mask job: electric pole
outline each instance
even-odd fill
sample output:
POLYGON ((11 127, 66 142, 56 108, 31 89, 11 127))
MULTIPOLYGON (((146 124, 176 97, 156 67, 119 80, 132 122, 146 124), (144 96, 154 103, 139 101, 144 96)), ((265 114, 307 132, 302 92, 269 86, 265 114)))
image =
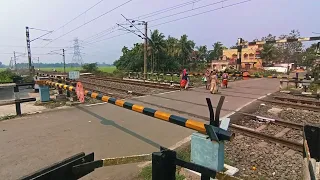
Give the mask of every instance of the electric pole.
POLYGON ((241 63, 242 49, 242 44, 243 40, 242 38, 238 38, 237 45, 238 45, 237 48, 237 70, 240 71, 241 69, 241 63))
POLYGON ((147 22, 144 22, 145 28, 145 32, 144 37, 145 35, 144 40, 145 38, 144 45, 144 79, 147 79, 147 51, 148 45, 147 26, 147 22))
POLYGON ((147 79, 147 58, 148 42, 148 35, 147 37, 148 26, 146 21, 140 21, 136 20, 128 19, 123 15, 121 14, 126 20, 127 21, 131 24, 130 27, 131 28, 133 27, 144 36, 142 37, 141 35, 137 34, 136 34, 134 30, 130 30, 126 28, 119 24, 117 25, 122 27, 129 32, 130 32, 137 35, 139 37, 143 39, 144 39, 144 71, 144 79, 147 79), (140 23, 136 24, 137 25, 144 25, 144 29, 145 31, 144 33, 133 24, 137 21, 140 23))
POLYGON ((15 51, 13 52, 14 54, 14 69, 17 70, 16 59, 15 51))
POLYGON ((26 27, 26 40, 27 44, 28 58, 28 64, 30 75, 32 71, 31 66, 31 53, 30 40, 29 27, 26 27))
POLYGON ((53 54, 51 53, 61 55, 63 57, 63 61, 64 73, 66 73, 65 66, 65 49, 60 49, 58 50, 52 51, 49 53, 47 54, 53 54), (56 52, 54 51, 59 51, 62 50, 62 54, 56 52))
POLYGON ((65 49, 61 49, 63 50, 63 59, 64 69, 64 73, 66 73, 65 66, 65 49))
POLYGON ((38 59, 38 68, 40 71, 40 65, 39 56, 38 59))

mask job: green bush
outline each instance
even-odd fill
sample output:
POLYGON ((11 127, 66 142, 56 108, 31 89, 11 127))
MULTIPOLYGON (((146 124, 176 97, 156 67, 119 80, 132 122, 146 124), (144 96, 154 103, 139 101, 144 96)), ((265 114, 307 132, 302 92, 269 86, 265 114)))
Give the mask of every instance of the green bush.
POLYGON ((0 72, 0 83, 6 83, 13 82, 17 82, 22 80, 22 77, 19 76, 9 70, 5 70, 5 71, 0 72))
POLYGON ((98 68, 97 63, 89 63, 91 64, 86 64, 82 65, 83 71, 83 72, 94 73, 95 73, 99 71, 98 68))

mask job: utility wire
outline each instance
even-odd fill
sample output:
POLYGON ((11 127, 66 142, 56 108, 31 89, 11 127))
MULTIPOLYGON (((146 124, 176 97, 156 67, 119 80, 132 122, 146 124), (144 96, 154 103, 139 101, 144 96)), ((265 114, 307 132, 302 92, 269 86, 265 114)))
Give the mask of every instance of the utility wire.
POLYGON ((99 4, 105 0, 101 0, 95 4, 82 13, 77 16, 71 20, 67 22, 67 23, 56 29, 53 31, 57 31, 69 24, 73 21, 80 17, 81 16, 86 13, 99 4))
POLYGON ((228 1, 230 0, 222 0, 214 3, 213 3, 202 6, 195 8, 194 8, 190 10, 183 11, 173 14, 161 17, 156 19, 148 20, 148 22, 156 21, 159 20, 170 17, 181 14, 185 13, 199 9, 205 8, 210 6, 214 5, 228 1))
MULTIPOLYGON (((121 14, 126 20, 127 21, 132 25, 130 26, 132 26, 138 30, 141 34, 143 34, 144 37, 147 38, 145 34, 139 29, 128 19, 122 14, 121 14)), ((147 22, 142 22, 145 23, 147 22)))
POLYGON ((98 41, 96 41, 85 45, 90 45, 103 41, 115 38, 121 36, 131 33, 132 32, 127 32, 125 33, 124 33, 113 36, 103 39, 102 39, 98 41))
POLYGON ((36 38, 32 40, 29 41, 32 42, 45 36, 53 32, 54 31, 51 31, 47 33, 36 38))
POLYGON ((236 3, 225 6, 218 8, 210 10, 195 14, 187 16, 180 18, 165 22, 151 26, 150 28, 153 27, 159 26, 165 24, 177 21, 188 18, 200 15, 211 12, 219 10, 230 7, 245 3, 252 1, 253 0, 247 0, 243 1, 236 3))
POLYGON ((143 39, 142 36, 136 33, 135 32, 135 31, 128 29, 125 27, 119 24, 116 24, 119 26, 123 28, 129 32, 133 33, 134 34, 143 39))
POLYGON ((64 34, 54 39, 45 45, 46 46, 56 40, 76 30, 96 20, 115 10, 121 7, 122 6, 123 6, 132 1, 133 0, 129 0, 127 1, 124 3, 123 3, 108 11, 93 19, 92 19, 89 21, 79 26, 64 34))
POLYGON ((115 26, 111 27, 102 31, 98 33, 88 37, 84 39, 84 41, 90 39, 94 37, 97 38, 94 36, 101 36, 99 35, 106 33, 104 32, 108 32, 116 28, 118 26, 115 26))
MULTIPOLYGON (((225 6, 218 8, 206 11, 191 15, 183 17, 169 21, 154 25, 149 27, 149 28, 159 26, 170 23, 181 20, 186 19, 191 17, 200 15, 211 12, 234 6, 246 3, 251 1, 253 0, 246 0, 244 1, 243 1, 236 3, 225 6)), ((128 34, 131 32, 126 32, 128 33, 125 33, 117 35, 104 39, 99 40, 97 41, 86 44, 87 45, 89 45, 97 43, 102 41, 111 39, 128 34)))
MULTIPOLYGON (((198 9, 199 9, 210 6, 214 5, 228 1, 229 0, 221 0, 221 1, 205 5, 197 8, 192 8, 194 9, 184 11, 174 14, 166 16, 159 18, 149 21, 148 22, 159 20, 170 17, 176 15, 184 13, 198 9)), ((126 18, 121 14, 126 20, 127 21, 139 31, 144 35, 145 34, 141 32, 141 30, 134 26, 129 20, 134 20, 132 19, 128 19, 126 18)), ((190 4, 191 3, 198 2, 202 0, 197 0, 199 1, 194 1, 186 2, 190 4)), ((177 6, 172 6, 177 8, 173 8, 176 9, 178 8, 176 7, 182 7, 179 5, 175 5, 177 6)), ((153 15, 149 15, 153 13, 149 13, 150 14, 146 14, 150 16, 147 17, 155 16, 153 15)), ((155 12, 158 12, 163 11, 161 10, 157 11, 155 12)), ((109 28, 104 31, 106 31, 112 28, 109 28)), ((94 39, 99 39, 99 37, 97 37, 94 39)), ((183 4, 181 5, 183 5, 187 4, 185 3, 183 4)), ((144 16, 143 14, 142 16, 144 16)))
MULTIPOLYGON (((141 17, 148 18, 146 17, 151 17, 166 12, 176 9, 186 6, 191 4, 196 3, 200 1, 203 1, 201 0, 194 0, 192 1, 191 1, 184 3, 173 6, 166 8, 153 12, 136 17, 133 19, 141 19, 141 17)), ((85 39, 86 40, 92 38, 90 37, 98 36, 102 33, 107 32, 111 30, 116 28, 118 26, 114 26, 112 27, 111 27, 96 34, 85 39)))
POLYGON ((81 44, 84 45, 89 43, 94 42, 94 41, 106 36, 113 33, 114 32, 116 31, 114 30, 113 30, 109 32, 97 37, 93 38, 88 41, 84 43, 81 44))
POLYGON ((139 16, 134 18, 134 19, 138 19, 151 17, 156 15, 161 14, 165 12, 166 12, 176 9, 192 4, 202 1, 203 0, 195 0, 191 1, 184 3, 173 6, 160 10, 146 14, 142 15, 139 16))
POLYGON ((49 32, 53 32, 51 31, 45 30, 34 28, 28 28, 34 30, 49 32))

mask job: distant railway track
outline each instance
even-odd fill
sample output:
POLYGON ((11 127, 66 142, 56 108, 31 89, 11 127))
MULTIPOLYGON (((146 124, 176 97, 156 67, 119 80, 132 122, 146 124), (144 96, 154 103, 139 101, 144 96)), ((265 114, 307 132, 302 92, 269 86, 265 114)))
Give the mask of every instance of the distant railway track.
POLYGON ((116 82, 121 83, 135 85, 147 87, 163 89, 172 90, 179 90, 181 89, 174 86, 172 86, 165 84, 159 84, 147 82, 142 82, 126 80, 121 79, 117 78, 104 77, 88 76, 84 76, 86 77, 81 77, 81 79, 99 80, 106 81, 116 82))
MULTIPOLYGON (((115 78, 102 76, 88 75, 84 75, 86 76, 80 76, 80 81, 82 80, 97 80, 114 82, 126 84, 141 86, 153 88, 163 89, 170 90, 180 90, 180 88, 175 86, 172 86, 168 84, 164 84, 148 82, 141 82, 137 81, 125 80, 119 78, 115 78)), ((48 76, 52 77, 51 76, 61 75, 65 75, 67 74, 59 73, 55 73, 49 72, 51 73, 45 72, 46 73, 41 72, 41 74, 48 76)), ((67 77, 65 80, 69 80, 67 77)), ((87 82, 89 81, 85 81, 87 82)))
POLYGON ((277 96, 271 96, 275 99, 283 101, 297 103, 311 105, 320 106, 320 101, 312 100, 300 99, 296 98, 292 98, 277 96))
POLYGON ((101 87, 104 88, 113 90, 125 93, 134 95, 139 96, 141 96, 146 95, 146 94, 138 92, 130 91, 124 89, 118 88, 113 87, 104 85, 103 84, 95 83, 90 82, 81 80, 80 83, 81 81, 84 85, 84 86, 88 85, 101 87))
MULTIPOLYGON (((307 104, 293 103, 295 102, 293 101, 299 102, 301 102, 301 100, 293 100, 293 98, 283 98, 277 97, 274 99, 282 99, 282 101, 267 99, 259 99, 259 101, 266 102, 274 104, 278 104, 278 105, 290 107, 296 109, 301 109, 313 111, 318 112, 320 112, 320 106, 318 105, 311 105, 307 104), (290 99, 289 102, 284 101, 287 100, 290 99), (291 99, 293 102, 290 102, 291 99)), ((302 100, 305 102, 307 102, 307 100, 302 100)))

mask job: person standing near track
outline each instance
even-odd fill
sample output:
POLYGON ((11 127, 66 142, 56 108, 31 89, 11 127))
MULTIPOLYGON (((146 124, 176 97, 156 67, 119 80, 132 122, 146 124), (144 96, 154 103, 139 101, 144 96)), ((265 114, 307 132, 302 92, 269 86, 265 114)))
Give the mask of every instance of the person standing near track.
POLYGON ((210 91, 212 94, 216 93, 217 88, 217 84, 218 80, 216 71, 211 71, 210 79, 210 83, 211 87, 210 86, 210 91))
POLYGON ((222 75, 222 81, 221 86, 225 86, 223 87, 227 88, 228 82, 228 73, 225 71, 222 75))
POLYGON ((206 74, 205 72, 205 77, 207 81, 205 82, 206 90, 209 90, 210 88, 210 72, 207 68, 206 74))
POLYGON ((186 69, 184 69, 182 73, 182 75, 180 83, 180 89, 185 88, 187 90, 189 83, 189 79, 186 69))

